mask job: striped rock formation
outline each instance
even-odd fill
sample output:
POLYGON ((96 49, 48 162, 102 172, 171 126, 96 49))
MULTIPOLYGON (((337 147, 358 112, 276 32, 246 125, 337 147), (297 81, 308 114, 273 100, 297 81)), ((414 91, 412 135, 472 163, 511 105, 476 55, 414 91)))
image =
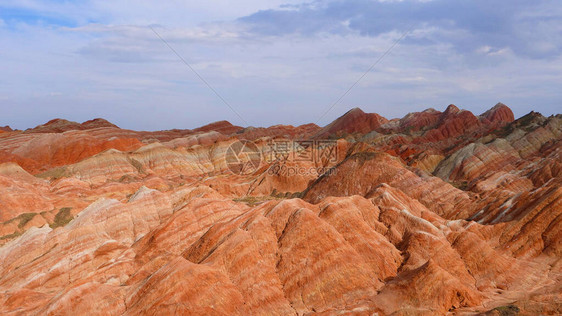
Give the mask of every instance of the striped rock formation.
POLYGON ((516 120, 508 107, 500 103, 479 116, 451 105, 442 112, 430 109, 390 120, 355 109, 323 128, 311 124, 299 126, 279 125, 266 128, 239 127, 222 120, 196 129, 143 132, 121 129, 101 118, 80 124, 58 119, 26 131, 7 131, 0 134, 0 315, 137 315, 141 314, 250 315, 447 315, 520 313, 530 315, 562 314, 562 115, 548 117, 532 112, 516 120), (287 159, 266 159, 272 152, 271 142, 305 141, 331 141, 334 156, 327 159, 302 160, 302 146, 288 146, 287 159), (252 140, 263 160, 248 173, 233 174, 228 150, 241 139, 252 140))

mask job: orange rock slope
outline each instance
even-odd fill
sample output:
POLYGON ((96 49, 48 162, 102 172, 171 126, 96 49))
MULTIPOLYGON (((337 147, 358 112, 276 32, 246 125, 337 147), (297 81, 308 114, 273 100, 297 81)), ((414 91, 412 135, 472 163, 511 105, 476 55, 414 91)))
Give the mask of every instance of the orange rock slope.
POLYGON ((223 121, 192 130, 141 132, 122 129, 100 118, 82 124, 59 119, 25 131, 4 130, 0 135, 0 315, 172 315, 479 315, 556 315, 562 313, 562 115, 546 117, 534 112, 515 120, 510 109, 501 103, 478 116, 450 104, 444 112, 431 109, 390 120, 355 108, 324 128, 311 124, 296 127, 281 125, 264 128, 242 128, 223 121), (257 155, 261 164, 232 169, 232 163, 257 155), (247 149, 233 160, 232 148, 247 149), (327 157, 321 144, 332 146, 327 157), (235 145, 242 140, 252 140, 251 145, 235 145), (237 175, 230 170, 249 170, 237 175))

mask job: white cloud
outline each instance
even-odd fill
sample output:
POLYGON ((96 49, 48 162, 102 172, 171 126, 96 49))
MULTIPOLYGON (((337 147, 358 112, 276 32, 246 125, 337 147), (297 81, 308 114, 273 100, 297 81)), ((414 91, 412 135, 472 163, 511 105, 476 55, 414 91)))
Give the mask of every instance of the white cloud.
MULTIPOLYGON (((313 121, 353 84, 403 33, 395 30, 375 35, 367 35, 356 32, 322 32, 313 36, 294 32, 278 35, 255 33, 247 24, 233 21, 242 15, 277 6, 286 1, 273 1, 265 6, 259 1, 225 2, 216 9, 212 2, 192 3, 174 1, 161 4, 150 1, 133 2, 125 1, 110 2, 94 1, 82 4, 8 0, 0 6, 13 5, 54 15, 72 16, 77 25, 49 25, 8 21, 9 28, 0 27, 0 36, 5 44, 0 52, 0 95, 1 125, 9 124, 18 128, 25 128, 42 123, 54 117, 64 117, 81 122, 94 117, 105 117, 123 127, 139 129, 191 128, 211 121, 227 119, 237 124, 243 124, 174 54, 150 29, 149 24, 239 111, 251 125, 298 124, 313 121)), ((450 102, 480 113, 500 100, 513 107, 518 116, 533 109, 549 114, 556 111, 560 96, 558 90, 562 80, 561 58, 531 59, 518 55, 505 45, 474 45, 461 52, 449 39, 471 37, 468 31, 422 24, 388 54, 320 123, 325 124, 355 106, 390 117, 400 117, 409 112, 428 107, 443 108, 450 102)), ((552 49, 546 46, 536 51, 552 49)), ((285 6, 284 11, 296 9, 285 6)))
POLYGON ((170 26, 194 26, 204 23, 223 20, 232 20, 238 17, 251 14, 259 10, 276 8, 285 3, 296 4, 305 2, 301 0, 271 0, 266 2, 254 0, 240 0, 235 2, 227 0, 199 1, 188 1, 174 0, 164 1, 142 0, 119 0, 109 1, 101 0, 79 1, 35 0, 3 0, 0 7, 20 9, 51 17, 63 17, 71 19, 79 24, 84 24, 92 21, 105 24, 144 25, 155 23, 161 23, 170 26))
POLYGON ((490 52, 492 49, 492 47, 487 45, 483 46, 482 46, 476 50, 476 53, 482 54, 486 54, 490 53, 490 52))
POLYGON ((511 49, 509 47, 497 48, 492 47, 487 45, 483 46, 482 46, 474 51, 478 54, 490 56, 500 56, 512 53, 511 49))

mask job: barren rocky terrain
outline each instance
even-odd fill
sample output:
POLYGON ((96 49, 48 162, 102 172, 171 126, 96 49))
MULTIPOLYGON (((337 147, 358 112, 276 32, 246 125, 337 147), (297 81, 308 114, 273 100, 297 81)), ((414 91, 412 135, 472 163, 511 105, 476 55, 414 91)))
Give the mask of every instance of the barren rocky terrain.
POLYGON ((303 126, 239 127, 222 120, 196 129, 147 132, 122 129, 102 119, 79 123, 58 119, 26 131, 0 127, 0 315, 157 315, 180 314, 205 315, 559 315, 562 309, 562 115, 545 117, 535 111, 517 119, 506 105, 500 103, 479 116, 450 104, 443 112, 429 109, 392 120, 354 108, 324 128, 311 123, 303 126), (243 140, 251 141, 259 149, 260 165, 240 172, 234 168, 228 152, 243 140), (328 155, 321 156, 321 143, 331 146, 328 155), (311 148, 313 158, 299 160, 311 148), (306 143, 313 147, 293 146, 306 143))

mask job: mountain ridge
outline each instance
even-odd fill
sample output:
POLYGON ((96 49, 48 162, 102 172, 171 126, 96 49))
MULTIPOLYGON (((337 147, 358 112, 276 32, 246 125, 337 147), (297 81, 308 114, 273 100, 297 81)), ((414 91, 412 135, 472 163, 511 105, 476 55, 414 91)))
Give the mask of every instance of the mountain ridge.
POLYGON ((186 313, 242 315, 255 314, 428 314, 492 314, 499 310, 518 310, 523 314, 562 314, 562 263, 562 114, 546 117, 533 112, 512 121, 506 107, 500 104, 477 116, 450 104, 443 112, 429 109, 389 121, 355 108, 323 128, 314 124, 242 128, 220 120, 197 129, 148 132, 122 129, 98 119, 87 124, 56 120, 34 132, 14 131, 0 134, 0 315, 85 314, 95 310, 108 315, 165 314, 186 313), (231 166, 233 162, 259 156, 260 163, 243 174, 231 166), (246 148, 242 156, 231 157, 235 148, 246 148))

